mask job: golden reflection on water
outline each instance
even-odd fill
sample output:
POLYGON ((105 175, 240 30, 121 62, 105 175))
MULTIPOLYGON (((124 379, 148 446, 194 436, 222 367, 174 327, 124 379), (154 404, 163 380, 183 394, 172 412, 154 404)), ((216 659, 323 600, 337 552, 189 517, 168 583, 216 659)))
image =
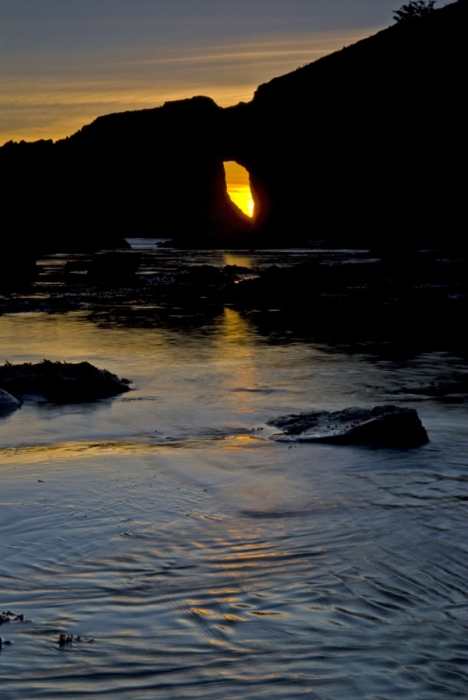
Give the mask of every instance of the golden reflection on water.
MULTIPOLYGON (((82 311, 53 317, 42 314, 19 315, 0 318, 0 333, 4 358, 14 362, 37 361, 42 357, 71 362, 86 360, 134 380, 134 394, 101 404, 79 406, 73 408, 25 405, 21 410, 0 424, 0 464, 38 463, 46 459, 54 463, 82 458, 111 457, 119 455, 140 455, 156 452, 172 453, 176 450, 221 448, 227 452, 247 450, 264 445, 264 436, 242 431, 228 431, 224 434, 185 434, 167 439, 166 433, 155 433, 151 419, 138 421, 143 409, 129 401, 148 400, 147 406, 158 416, 157 404, 152 399, 158 395, 169 397, 170 411, 177 412, 178 397, 173 395, 173 381, 178 381, 180 366, 189 367, 187 376, 195 379, 193 392, 181 398, 190 404, 198 390, 198 375, 207 371, 215 377, 223 393, 225 410, 244 415, 255 411, 255 392, 260 384, 260 369, 256 361, 256 338, 250 323, 235 310, 227 308, 213 325, 213 333, 193 337, 190 342, 174 342, 175 334, 167 329, 135 329, 108 325, 101 327, 89 322, 82 311), (24 433, 24 420, 32 420, 30 428, 24 433), (188 357, 197 361, 192 365, 187 363, 188 357), (170 368, 164 376, 160 368, 170 368), (149 356, 152 364, 148 367, 149 356)), ((235 256, 233 262, 240 262, 235 256)))
POLYGON ((229 351, 229 357, 233 358, 242 357, 246 355, 251 355, 252 334, 252 330, 248 322, 236 311, 229 308, 225 308, 223 314, 222 321, 219 328, 219 334, 217 340, 218 348, 224 348, 229 351))
MULTIPOLYGON (((153 365, 162 366, 166 364, 185 363, 189 344, 191 357, 196 350, 198 358, 205 358, 207 350, 221 360, 251 355, 254 343, 254 333, 249 323, 236 311, 227 307, 216 330, 217 334, 189 338, 190 343, 174 341, 184 338, 169 329, 134 328, 109 324, 101 327, 89 321, 86 312, 78 311, 54 316, 40 313, 17 314, 0 317, 0 336, 2 340, 2 354, 0 364, 7 360, 14 363, 25 362, 37 362, 45 357, 52 361, 80 362, 85 360, 115 372, 130 372, 140 368, 141 362, 146 366, 150 357, 153 365)), ((249 266, 249 257, 226 253, 224 257, 225 264, 249 266)))
POLYGON ((250 187, 249 175, 246 169, 234 161, 227 161, 224 165, 225 167, 227 190, 232 201, 248 216, 252 218, 254 215, 254 203, 250 187))
MULTIPOLYGON (((258 372, 255 364, 252 360, 253 356, 252 339, 252 330, 248 322, 236 311, 225 307, 216 342, 219 359, 238 361, 236 372, 230 377, 228 391, 226 395, 227 399, 235 405, 235 410, 242 413, 250 412, 252 410, 251 403, 248 398, 248 390, 256 386, 258 382, 258 372)), ((231 448, 235 449, 235 445, 246 441, 241 439, 240 441, 236 440, 234 446, 231 442, 231 448)))
POLYGON ((241 255, 233 253, 227 253, 227 252, 223 254, 224 260, 225 265, 244 267, 250 268, 252 266, 252 262, 250 258, 245 255, 241 255))

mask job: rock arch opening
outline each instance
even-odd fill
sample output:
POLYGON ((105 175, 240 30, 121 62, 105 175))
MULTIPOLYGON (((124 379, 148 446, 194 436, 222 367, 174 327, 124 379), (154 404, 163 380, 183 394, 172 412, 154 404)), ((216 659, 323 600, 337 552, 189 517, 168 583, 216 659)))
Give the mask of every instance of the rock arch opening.
POLYGON ((248 172, 245 168, 235 161, 224 161, 224 167, 226 179, 226 185, 228 194, 232 201, 250 218, 254 218, 255 212, 255 207, 250 184, 250 177, 248 172))

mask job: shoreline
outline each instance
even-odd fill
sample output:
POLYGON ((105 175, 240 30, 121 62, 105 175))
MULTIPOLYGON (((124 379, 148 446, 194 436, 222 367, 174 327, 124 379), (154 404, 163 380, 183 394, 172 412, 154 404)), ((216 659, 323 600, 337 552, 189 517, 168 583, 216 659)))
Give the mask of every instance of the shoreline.
POLYGON ((128 326, 157 325, 172 327, 208 323, 229 307, 239 312, 265 333, 288 333, 295 338, 309 333, 343 343, 361 339, 396 339, 403 335, 407 342, 424 340, 437 345, 441 340, 464 347, 460 322, 468 313, 468 263, 465 257, 441 251, 424 251, 399 259, 386 259, 370 251, 302 249, 298 250, 244 251, 183 251, 157 248, 147 249, 138 248, 130 251, 50 255, 38 260, 35 282, 0 291, 0 314, 37 313, 57 314, 81 311, 97 322, 128 326))

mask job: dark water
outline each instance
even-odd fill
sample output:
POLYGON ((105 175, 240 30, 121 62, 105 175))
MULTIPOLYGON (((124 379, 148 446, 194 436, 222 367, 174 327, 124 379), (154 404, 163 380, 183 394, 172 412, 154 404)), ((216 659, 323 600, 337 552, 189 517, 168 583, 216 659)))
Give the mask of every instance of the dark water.
POLYGON ((423 392, 424 387, 466 375, 467 359, 447 349, 423 350, 404 358, 392 356, 387 345, 346 350, 304 339, 275 341, 231 308, 194 327, 135 327, 91 320, 86 312, 61 315, 27 314, 0 317, 0 360, 85 359, 134 380, 132 392, 112 401, 63 407, 28 403, 0 424, 0 609, 23 613, 27 621, 3 624, 0 635, 13 643, 0 651, 1 700, 33 698, 217 698, 408 699, 464 698, 468 696, 468 548, 467 544, 468 442, 466 401, 440 401, 423 392), (426 447, 407 451, 275 443, 265 422, 275 415, 318 407, 329 409, 389 402, 416 407, 432 441, 426 447), (57 643, 60 632, 82 637, 61 649, 57 643))

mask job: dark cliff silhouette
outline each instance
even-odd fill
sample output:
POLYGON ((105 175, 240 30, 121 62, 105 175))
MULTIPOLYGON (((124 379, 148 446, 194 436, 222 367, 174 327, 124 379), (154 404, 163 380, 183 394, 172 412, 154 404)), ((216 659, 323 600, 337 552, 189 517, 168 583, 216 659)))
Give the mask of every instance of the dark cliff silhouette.
POLYGON ((196 97, 191 99, 170 103, 156 109, 114 114, 99 118, 70 137, 54 143, 50 141, 7 143, 0 149, 3 171, 8 173, 6 202, 15 214, 14 229, 31 235, 33 244, 44 250, 87 250, 121 245, 124 236, 174 237, 185 231, 192 241, 199 241, 205 236, 228 234, 233 230, 240 234, 251 230, 251 223, 231 201, 227 194, 223 164, 220 158, 217 132, 222 110, 208 97, 196 97))
POLYGON ((244 145, 243 160, 264 194, 259 207, 259 225, 279 231, 286 227, 304 231, 310 237, 332 238, 346 244, 382 246, 458 244, 464 229, 463 180, 462 173, 464 134, 462 101, 465 54, 466 2, 457 2, 413 22, 399 24, 258 88, 252 104, 252 139, 244 145))
POLYGON ((0 149, 0 163, 5 176, 3 238, 18 250, 20 237, 28 236, 37 252, 118 247, 126 235, 173 237, 180 246, 225 246, 292 245, 325 239, 341 245, 365 245, 391 252, 403 248, 452 246, 467 250, 463 178, 465 143, 462 105, 467 0, 460 0, 416 20, 398 23, 371 37, 259 87, 252 102, 221 110, 210 98, 200 97, 169 103, 160 108, 102 116, 72 136, 57 142, 8 143, 0 149), (227 160, 235 160, 249 170, 256 207, 256 219, 252 224, 228 198, 222 162, 227 160))

